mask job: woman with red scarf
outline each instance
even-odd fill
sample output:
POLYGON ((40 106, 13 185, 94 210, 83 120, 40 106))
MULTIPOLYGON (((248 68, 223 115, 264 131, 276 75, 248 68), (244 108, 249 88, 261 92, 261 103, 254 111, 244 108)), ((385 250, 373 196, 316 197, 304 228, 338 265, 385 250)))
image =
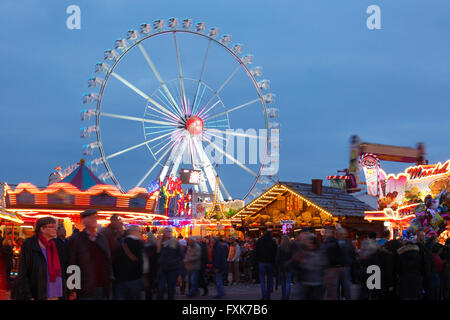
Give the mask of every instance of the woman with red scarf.
POLYGON ((19 262, 19 268, 18 277, 15 286, 13 298, 23 300, 53 300, 65 297, 64 275, 65 265, 64 251, 61 245, 55 241, 57 228, 55 219, 51 217, 46 217, 37 220, 35 228, 36 234, 25 240, 22 246, 19 262))

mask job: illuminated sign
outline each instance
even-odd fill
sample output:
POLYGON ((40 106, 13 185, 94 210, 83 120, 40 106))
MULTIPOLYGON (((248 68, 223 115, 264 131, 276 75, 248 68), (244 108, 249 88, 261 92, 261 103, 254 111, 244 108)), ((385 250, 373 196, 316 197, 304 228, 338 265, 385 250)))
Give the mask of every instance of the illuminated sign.
POLYGON ((180 172, 180 178, 183 184, 199 184, 201 181, 202 174, 201 170, 185 169, 181 169, 180 172))
POLYGON ((427 169, 422 166, 421 165, 408 168, 406 171, 410 180, 423 178, 429 176, 450 173, 450 167, 449 169, 450 160, 449 160, 443 164, 439 163, 433 168, 429 169, 427 169))

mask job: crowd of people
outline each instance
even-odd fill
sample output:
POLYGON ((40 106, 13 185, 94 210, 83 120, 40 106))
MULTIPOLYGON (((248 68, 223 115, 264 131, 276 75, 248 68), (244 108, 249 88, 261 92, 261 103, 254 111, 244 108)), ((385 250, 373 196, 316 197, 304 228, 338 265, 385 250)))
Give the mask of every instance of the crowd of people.
POLYGON ((301 232, 294 238, 285 235, 274 237, 269 227, 259 239, 248 237, 238 239, 231 237, 176 237, 170 227, 164 228, 159 234, 132 224, 126 228, 118 215, 113 215, 108 226, 97 231, 98 216, 96 210, 86 210, 81 215, 84 230, 73 233, 67 240, 64 227, 59 227, 53 218, 47 217, 38 220, 35 227, 35 235, 25 240, 20 253, 18 276, 11 281, 11 298, 21 300, 61 299, 98 300, 142 300, 165 299, 174 300, 177 294, 192 298, 211 295, 217 299, 227 297, 225 286, 250 285, 257 288, 254 298, 266 300, 273 298, 276 291, 281 290, 281 299, 324 300, 380 300, 391 299, 414 300, 449 300, 450 265, 449 260, 450 240, 444 245, 439 244, 435 238, 426 239, 424 231, 419 231, 416 238, 390 240, 388 230, 379 239, 374 232, 361 242, 349 240, 346 229, 327 228, 320 235, 306 230, 301 232), (79 279, 74 278, 77 270, 68 270, 69 265, 79 267, 79 279))

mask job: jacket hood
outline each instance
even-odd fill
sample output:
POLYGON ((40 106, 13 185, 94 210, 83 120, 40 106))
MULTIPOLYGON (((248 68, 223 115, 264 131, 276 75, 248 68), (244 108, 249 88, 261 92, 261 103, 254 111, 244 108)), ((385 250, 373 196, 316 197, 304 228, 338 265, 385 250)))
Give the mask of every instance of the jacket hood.
POLYGON ((406 244, 397 250, 398 254, 402 254, 411 251, 415 251, 419 252, 420 250, 418 246, 413 244, 406 244))

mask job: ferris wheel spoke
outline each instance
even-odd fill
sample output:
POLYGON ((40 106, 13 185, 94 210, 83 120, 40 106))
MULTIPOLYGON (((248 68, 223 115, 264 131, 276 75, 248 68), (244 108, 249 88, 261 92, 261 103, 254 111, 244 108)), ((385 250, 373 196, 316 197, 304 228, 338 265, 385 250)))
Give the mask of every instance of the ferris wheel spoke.
POLYGON ((158 115, 153 115, 151 116, 157 117, 161 119, 169 121, 177 125, 178 123, 178 121, 176 121, 171 118, 161 111, 152 107, 153 106, 147 105, 147 109, 148 108, 153 111, 158 113, 159 114, 164 116, 162 117, 158 115))
MULTIPOLYGON (((192 103, 193 109, 194 109, 196 100, 199 92, 200 83, 201 83, 206 66, 206 63, 208 58, 211 45, 212 41, 212 39, 210 39, 208 43, 208 44, 204 59, 202 64, 202 68, 199 79, 197 84, 196 93, 194 97, 194 99, 192 103)), ((192 109, 192 113, 195 114, 195 110, 193 110, 192 109)))
POLYGON ((214 134, 210 132, 208 132, 204 133, 213 137, 218 138, 224 141, 225 141, 229 140, 221 136, 217 135, 214 134))
POLYGON ((140 143, 128 148, 122 150, 108 156, 106 156, 106 159, 110 159, 125 153, 140 147, 147 144, 151 142, 152 141, 145 141, 141 143, 140 143))
POLYGON ((144 47, 143 47, 141 43, 139 43, 138 46, 143 55, 154 74, 163 88, 166 94, 175 108, 179 114, 181 116, 183 115, 182 114, 181 110, 167 87, 167 86, 157 70, 153 63, 144 47))
POLYGON ((208 101, 204 106, 201 112, 203 112, 203 111, 225 87, 238 71, 240 70, 241 66, 242 65, 238 65, 233 71, 230 75, 219 88, 214 94, 208 101))
POLYGON ((206 115, 205 119, 205 123, 206 123, 210 120, 216 118, 220 116, 225 115, 242 108, 255 103, 259 101, 262 101, 258 98, 253 100, 252 100, 243 104, 239 105, 221 113, 210 116, 206 115))
POLYGON ((149 96, 140 90, 135 86, 125 79, 113 71, 111 74, 112 75, 118 80, 127 86, 149 102, 152 103, 161 110, 172 116, 175 120, 178 117, 172 113, 162 106, 157 102, 149 96))
POLYGON ((136 187, 140 187, 141 185, 147 178, 160 162, 167 154, 172 148, 168 148, 156 162, 146 173, 138 183, 136 186, 136 187))
POLYGON ((198 114, 199 117, 203 117, 204 114, 207 115, 209 111, 217 105, 220 101, 219 99, 217 102, 212 105, 209 109, 203 112, 203 111, 198 114))
POLYGON ((159 124, 167 126, 176 126, 176 124, 169 122, 161 121, 157 120, 153 120, 137 117, 128 116, 115 114, 101 112, 100 115, 103 116, 108 117, 121 119, 148 123, 159 124))
POLYGON ((224 151, 208 139, 204 138, 205 141, 211 144, 214 148, 215 149, 222 154, 232 161, 240 167, 252 175, 256 177, 257 177, 257 174, 243 164, 232 156, 228 154, 228 153, 224 151))
POLYGON ((183 107, 185 114, 187 114, 186 105, 186 98, 184 84, 182 69, 180 55, 177 41, 176 34, 177 33, 173 32, 174 42, 177 60, 178 71, 180 84, 181 90, 182 101, 183 107))
POLYGON ((255 139, 264 139, 264 137, 260 137, 253 135, 238 132, 230 131, 225 131, 217 129, 209 128, 211 129, 206 129, 206 131, 224 134, 225 135, 230 135, 235 136, 248 138, 255 139))

